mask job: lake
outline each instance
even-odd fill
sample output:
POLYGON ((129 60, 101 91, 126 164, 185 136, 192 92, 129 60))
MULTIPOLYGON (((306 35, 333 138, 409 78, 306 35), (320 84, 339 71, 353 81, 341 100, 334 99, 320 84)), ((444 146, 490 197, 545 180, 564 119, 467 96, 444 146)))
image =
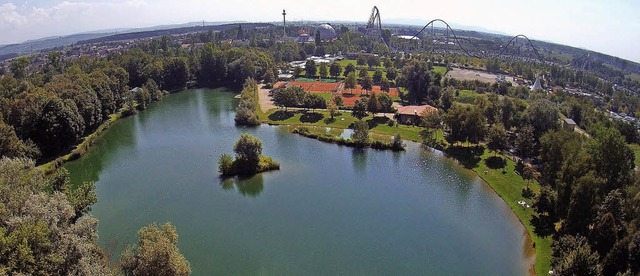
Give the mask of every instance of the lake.
POLYGON ((137 115, 119 121, 101 137, 88 154, 64 166, 70 171, 72 182, 95 181, 99 202, 93 206, 92 215, 99 219, 99 243, 117 259, 127 243, 135 243, 138 229, 153 222, 172 222, 178 230, 180 250, 190 262, 194 275, 419 275, 527 275, 532 256, 527 253, 526 232, 508 206, 477 176, 438 152, 425 149, 414 143, 408 143, 407 152, 360 150, 321 142, 289 133, 283 128, 264 125, 256 128, 235 127, 233 119, 237 100, 232 93, 222 89, 196 89, 170 95, 137 115), (245 131, 263 140, 263 153, 281 162, 281 170, 258 175, 247 179, 219 179, 217 169, 218 157, 225 152, 231 154, 234 142, 245 131))

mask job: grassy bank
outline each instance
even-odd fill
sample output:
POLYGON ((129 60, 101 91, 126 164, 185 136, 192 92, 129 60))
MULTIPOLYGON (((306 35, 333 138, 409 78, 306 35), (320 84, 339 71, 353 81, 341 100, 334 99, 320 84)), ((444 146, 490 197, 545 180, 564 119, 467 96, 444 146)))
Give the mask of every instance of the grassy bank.
MULTIPOLYGON (((519 205, 518 201, 524 200, 530 207, 534 201, 522 198, 522 189, 528 186, 537 194, 541 187, 534 179, 529 183, 516 171, 516 162, 501 154, 495 155, 483 146, 474 145, 466 147, 462 146, 450 147, 444 151, 449 156, 457 160, 468 169, 472 170, 488 184, 505 202, 514 212, 529 234, 534 245, 536 254, 535 271, 537 275, 546 275, 551 268, 550 263, 552 250, 551 245, 552 241, 551 237, 544 238, 535 234, 531 219, 535 214, 535 210, 519 205)), ((357 120, 349 112, 345 112, 331 120, 327 111, 303 112, 293 111, 287 112, 275 109, 266 113, 266 122, 273 125, 289 125, 291 131, 298 126, 307 126, 310 132, 321 138, 323 134, 336 136, 340 134, 334 129, 345 129, 357 120), (326 128, 331 128, 328 134, 326 128)), ((362 119, 369 123, 372 140, 386 140, 393 135, 400 134, 403 139, 418 142, 422 141, 419 133, 424 129, 420 127, 401 125, 387 125, 388 119, 378 117, 374 118, 370 115, 362 119)), ((444 141, 444 136, 441 130, 436 133, 438 141, 444 141)))

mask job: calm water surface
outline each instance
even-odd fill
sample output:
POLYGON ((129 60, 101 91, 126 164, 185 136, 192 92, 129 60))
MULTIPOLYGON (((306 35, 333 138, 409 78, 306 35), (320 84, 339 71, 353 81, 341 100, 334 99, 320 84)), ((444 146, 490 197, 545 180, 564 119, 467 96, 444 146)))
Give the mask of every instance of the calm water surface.
POLYGON ((393 153, 388 151, 360 150, 324 143, 291 134, 277 127, 238 128, 233 125, 234 110, 237 103, 233 93, 222 90, 197 89, 171 95, 138 115, 121 120, 106 133, 90 153, 66 166, 71 172, 72 182, 96 181, 99 202, 94 205, 92 214, 99 219, 100 244, 117 257, 126 243, 135 243, 138 229, 153 222, 173 222, 179 233, 179 247, 191 265, 194 275, 425 275, 524 275, 530 263, 525 253, 525 231, 503 201, 476 176, 441 155, 410 144, 406 153, 393 153), (283 169, 246 179, 218 179, 217 160, 222 153, 232 153, 233 142, 244 132, 252 133, 263 141, 264 153, 279 161, 283 169))

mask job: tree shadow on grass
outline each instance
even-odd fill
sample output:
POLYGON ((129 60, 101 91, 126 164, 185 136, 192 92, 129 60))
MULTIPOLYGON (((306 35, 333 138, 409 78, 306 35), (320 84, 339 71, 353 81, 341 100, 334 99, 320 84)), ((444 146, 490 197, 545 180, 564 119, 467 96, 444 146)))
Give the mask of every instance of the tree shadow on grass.
POLYGON ((369 129, 375 128, 377 126, 383 124, 387 124, 389 120, 389 118, 387 117, 375 117, 367 121, 367 123, 369 127, 369 129))
POLYGON ((481 157, 484 152, 484 146, 463 147, 465 146, 449 146, 445 152, 448 156, 452 157, 458 160, 465 168, 470 169, 476 168, 481 159, 481 157))
POLYGON ((484 160, 485 163, 488 168, 493 169, 501 169, 505 168, 507 163, 505 159, 500 157, 494 156, 493 156, 484 160))
POLYGON ((549 219, 547 215, 539 215, 537 216, 533 216, 530 222, 531 222, 532 226, 534 226, 534 233, 541 237, 546 237, 554 234, 555 232, 555 226, 553 222, 549 219))
POLYGON ((334 118, 328 117, 330 118, 325 118, 323 121, 324 123, 328 125, 329 124, 336 122, 336 119, 334 118))
POLYGON ((283 121, 288 119, 294 116, 294 112, 281 110, 279 110, 275 112, 268 116, 269 119, 275 121, 283 121))
POLYGON ((300 121, 304 123, 316 123, 324 118, 324 115, 319 113, 306 113, 301 116, 300 121))

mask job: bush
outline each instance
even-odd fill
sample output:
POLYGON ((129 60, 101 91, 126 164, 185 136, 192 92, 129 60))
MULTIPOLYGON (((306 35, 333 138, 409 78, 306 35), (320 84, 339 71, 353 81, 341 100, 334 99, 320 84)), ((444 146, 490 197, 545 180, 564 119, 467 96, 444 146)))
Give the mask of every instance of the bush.
POLYGON ((260 122, 255 113, 249 109, 245 107, 239 107, 236 114, 234 119, 236 124, 236 125, 255 126, 259 125, 261 123, 260 122))
POLYGON ((387 125, 391 127, 397 124, 396 123, 394 120, 393 120, 388 120, 387 125))
POLYGON ((220 157, 218 164, 218 167, 220 174, 225 175, 233 175, 233 158, 228 154, 222 154, 220 157))
POLYGON ((280 164, 272 159, 271 157, 265 156, 261 156, 258 167, 258 172, 263 172, 273 170, 279 170, 280 168, 280 164))

